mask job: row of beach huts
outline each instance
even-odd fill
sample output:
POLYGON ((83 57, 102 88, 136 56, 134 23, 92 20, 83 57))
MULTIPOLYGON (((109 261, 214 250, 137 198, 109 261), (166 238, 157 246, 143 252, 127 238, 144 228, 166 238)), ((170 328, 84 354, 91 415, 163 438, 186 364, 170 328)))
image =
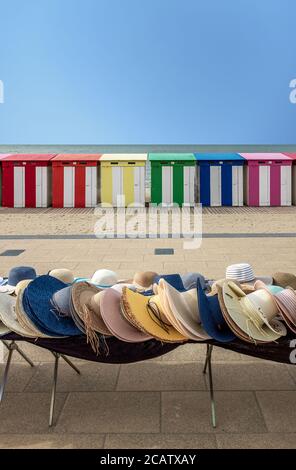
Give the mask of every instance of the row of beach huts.
POLYGON ((146 203, 190 205, 200 203, 206 206, 289 206, 296 203, 296 154, 272 153, 212 153, 208 154, 156 153, 148 154, 0 154, 0 200, 3 207, 69 207, 95 207, 100 203, 113 206, 142 205, 146 203))

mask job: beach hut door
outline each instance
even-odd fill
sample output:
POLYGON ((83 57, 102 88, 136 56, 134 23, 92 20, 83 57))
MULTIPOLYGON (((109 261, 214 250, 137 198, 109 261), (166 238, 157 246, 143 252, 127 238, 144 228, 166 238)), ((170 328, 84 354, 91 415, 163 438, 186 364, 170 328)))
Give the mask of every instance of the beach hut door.
POLYGON ((171 166, 163 166, 162 169, 162 203, 167 204, 172 204, 173 200, 173 167, 171 166))
POLYGON ((266 165, 260 165, 259 168, 259 182, 260 180, 259 189, 260 187, 259 194, 259 205, 262 206, 270 206, 270 167, 266 165))
POLYGON ((210 184, 211 202, 211 206, 221 206, 221 166, 214 165, 210 167, 210 184))
POLYGON ((287 165, 282 165, 281 168, 281 205, 283 206, 287 206, 291 205, 291 167, 287 165))
POLYGON ((122 167, 112 167, 112 202, 113 206, 120 206, 124 205, 122 200, 124 196, 123 183, 123 174, 124 168, 122 167))
POLYGON ((95 166, 90 166, 85 168, 86 174, 85 176, 86 180, 86 184, 85 203, 85 207, 95 207, 97 204, 97 167, 95 166))
POLYGON ((194 202, 195 179, 195 167, 193 166, 184 166, 184 204, 193 204, 194 202))
POLYGON ((243 204, 243 166, 235 166, 235 164, 232 168, 232 205, 235 206, 242 206, 243 204))
POLYGON ((47 187, 48 173, 48 168, 46 167, 36 167, 36 207, 47 207, 48 203, 47 187))
POLYGON ((64 207, 74 207, 74 201, 75 181, 75 168, 73 167, 64 167, 64 207))
POLYGON ((17 166, 15 167, 14 168, 14 207, 22 208, 25 207, 25 168, 23 167, 17 166))
POLYGON ((145 168, 144 166, 134 167, 134 202, 135 204, 144 205, 145 203, 145 168))

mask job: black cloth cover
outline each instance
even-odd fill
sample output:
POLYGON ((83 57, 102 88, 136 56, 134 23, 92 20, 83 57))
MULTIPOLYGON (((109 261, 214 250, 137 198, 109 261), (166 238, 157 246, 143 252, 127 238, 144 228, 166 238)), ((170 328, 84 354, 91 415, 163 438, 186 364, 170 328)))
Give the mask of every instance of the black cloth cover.
MULTIPOLYGON (((50 338, 38 338, 37 340, 30 338, 24 338, 12 333, 0 339, 7 340, 25 341, 54 352, 60 353, 68 356, 96 362, 120 364, 142 361, 161 356, 183 345, 170 343, 162 343, 156 340, 151 340, 140 343, 131 343, 123 342, 113 337, 106 340, 108 351, 97 355, 93 352, 84 335, 80 336, 56 339, 50 338)), ((239 353, 277 362, 291 364, 291 354, 296 347, 291 345, 291 341, 296 338, 292 333, 277 342, 260 345, 249 344, 238 339, 228 343, 220 343, 214 340, 202 342, 202 344, 209 344, 239 353)), ((199 341, 196 346, 200 345, 199 341)))

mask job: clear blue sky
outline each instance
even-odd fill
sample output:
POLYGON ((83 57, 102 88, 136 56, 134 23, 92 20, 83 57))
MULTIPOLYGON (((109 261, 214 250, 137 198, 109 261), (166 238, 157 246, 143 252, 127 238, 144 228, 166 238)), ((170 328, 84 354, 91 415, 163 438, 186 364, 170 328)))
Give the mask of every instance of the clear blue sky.
POLYGON ((244 144, 296 144, 296 106, 289 103, 289 83, 296 75, 296 0, 0 0, 0 77, 5 87, 5 103, 0 105, 0 144, 244 144))

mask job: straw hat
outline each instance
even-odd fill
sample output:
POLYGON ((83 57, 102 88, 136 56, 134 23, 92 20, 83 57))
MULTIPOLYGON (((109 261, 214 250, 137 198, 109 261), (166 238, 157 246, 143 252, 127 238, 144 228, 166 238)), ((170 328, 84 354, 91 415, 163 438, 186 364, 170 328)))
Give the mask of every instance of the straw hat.
POLYGON ((52 303, 52 296, 58 291, 68 286, 61 281, 49 275, 43 275, 32 281, 24 291, 23 300, 23 306, 26 313, 34 324, 45 333, 54 336, 73 336, 80 335, 81 331, 77 327, 71 318, 59 315, 59 312, 54 310, 52 303))
POLYGON ((289 287, 293 288, 292 289, 296 290, 296 277, 294 274, 288 273, 277 272, 272 275, 273 280, 273 284, 284 288, 289 287))
POLYGON ((113 289, 120 293, 121 294, 124 287, 126 287, 134 291, 138 290, 137 289, 135 285, 133 284, 122 282, 123 283, 118 283, 112 286, 111 289, 113 289))
MULTIPOLYGON (((213 284, 211 286, 211 290, 209 294, 211 295, 215 295, 218 294, 219 291, 225 281, 227 281, 229 280, 225 278, 214 281, 213 284)), ((243 291, 243 292, 247 294, 252 292, 255 290, 253 285, 241 283, 235 280, 232 281, 237 284, 243 291)))
POLYGON ((227 267, 226 272, 226 279, 235 280, 241 283, 249 283, 253 284, 257 280, 262 280, 266 284, 272 284, 273 280, 271 276, 269 277, 256 277, 254 273, 253 269, 250 264, 246 263, 240 263, 238 264, 234 264, 227 267))
MULTIPOLYGON (((102 317, 111 333, 120 340, 126 342, 136 343, 146 341, 151 339, 151 335, 148 334, 137 328, 126 319, 121 310, 121 294, 112 289, 108 289, 102 292, 100 300, 100 308, 102 317)), ((125 287, 124 290, 131 291, 125 287)))
POLYGON ((280 311, 282 317, 289 328, 292 332, 296 333, 296 295, 295 291, 291 288, 287 288, 277 293, 273 296, 280 311))
POLYGON ((181 334, 187 339, 189 340, 191 336, 190 334, 182 324, 175 317, 171 309, 166 293, 163 283, 153 285, 153 290, 156 295, 155 299, 159 299, 160 306, 160 310, 162 311, 165 318, 167 322, 171 325, 181 334))
POLYGON ((51 270, 48 274, 53 277, 54 277, 67 284, 72 284, 74 281, 74 276, 71 270, 70 270, 66 268, 58 268, 60 269, 55 269, 51 270))
POLYGON ((20 281, 29 279, 30 280, 35 279, 37 275, 35 270, 33 267, 23 266, 19 266, 11 269, 8 276, 7 282, 0 286, 0 293, 4 293, 13 294, 15 291, 17 285, 20 281))
POLYGON ((140 329, 156 339, 165 342, 175 342, 180 343, 188 340, 167 322, 160 301, 159 296, 144 296, 125 288, 123 291, 121 301, 125 314, 130 320, 134 324, 140 329))
POLYGON ((207 296, 205 292, 199 279, 197 280, 198 296, 199 312, 202 324, 205 330, 209 335, 211 337, 218 341, 223 342, 228 342, 233 341, 236 337, 234 333, 230 329, 224 319, 222 314, 221 309, 219 302, 218 295, 212 296, 207 296))
POLYGON ((254 341, 270 342, 278 339, 282 336, 285 336, 287 332, 285 326, 280 322, 274 319, 278 312, 273 303, 268 298, 264 290, 260 289, 254 297, 254 293, 246 295, 233 281, 226 281, 223 285, 223 299, 229 315, 242 331, 254 341), (251 299, 248 297, 251 295, 251 299))
POLYGON ((31 337, 35 338, 37 336, 26 329, 22 327, 18 321, 16 316, 15 309, 16 299, 8 294, 4 294, 0 296, 0 321, 10 330, 16 333, 21 336, 27 337, 31 337))
POLYGON ((182 326, 188 334, 190 339, 197 341, 210 339, 210 336, 205 331, 201 323, 197 297, 197 288, 192 289, 184 292, 180 292, 163 279, 160 279, 159 284, 160 288, 164 289, 165 295, 166 296, 173 316, 182 326))
POLYGON ((149 271, 145 271, 147 272, 136 272, 133 279, 133 283, 139 291, 140 290, 146 290, 150 288, 153 284, 155 278, 158 274, 155 272, 149 271))
POLYGON ((93 330, 104 335, 110 336, 112 334, 104 322, 101 315, 100 305, 102 290, 91 284, 86 282, 80 282, 72 286, 71 292, 72 304, 75 310, 79 316, 82 320, 86 328, 86 332, 89 329, 93 330))

